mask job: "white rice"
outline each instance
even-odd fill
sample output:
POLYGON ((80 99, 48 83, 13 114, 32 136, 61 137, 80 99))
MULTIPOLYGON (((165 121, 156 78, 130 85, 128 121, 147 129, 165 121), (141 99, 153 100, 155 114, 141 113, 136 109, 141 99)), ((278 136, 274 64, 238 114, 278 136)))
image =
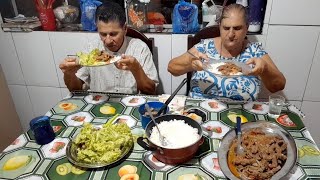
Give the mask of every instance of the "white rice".
MULTIPOLYGON (((217 63, 214 63, 210 64, 209 69, 208 67, 208 71, 213 72, 211 73, 222 75, 222 74, 218 69, 219 66, 224 65, 227 63, 221 62, 217 63)), ((229 74, 232 75, 240 75, 244 74, 241 72, 237 72, 239 73, 229 74)))
MULTIPOLYGON (((186 123, 182 120, 178 120, 174 119, 174 120, 160 122, 158 127, 159 127, 161 134, 166 138, 169 143, 169 144, 164 147, 173 149, 185 147, 190 145, 194 143, 198 140, 199 140, 200 136, 198 133, 198 129, 191 126, 186 123)), ((155 144, 163 147, 160 141, 159 137, 159 133, 156 127, 154 126, 151 133, 150 140, 155 144)))

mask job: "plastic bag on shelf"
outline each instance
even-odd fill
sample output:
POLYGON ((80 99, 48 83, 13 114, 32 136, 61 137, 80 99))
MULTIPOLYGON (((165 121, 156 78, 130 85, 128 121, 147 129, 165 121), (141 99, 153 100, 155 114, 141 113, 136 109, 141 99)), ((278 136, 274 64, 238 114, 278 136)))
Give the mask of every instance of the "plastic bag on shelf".
POLYGON ((173 12, 173 23, 172 21, 173 29, 173 33, 186 33, 184 34, 190 33, 194 33, 199 31, 198 16, 198 7, 194 4, 189 3, 184 1, 185 0, 179 0, 179 1, 175 6, 173 12))
POLYGON ((97 7, 102 4, 102 2, 95 0, 80 0, 81 14, 81 20, 82 28, 83 30, 92 31, 96 31, 97 27, 96 26, 96 22, 95 15, 97 7))

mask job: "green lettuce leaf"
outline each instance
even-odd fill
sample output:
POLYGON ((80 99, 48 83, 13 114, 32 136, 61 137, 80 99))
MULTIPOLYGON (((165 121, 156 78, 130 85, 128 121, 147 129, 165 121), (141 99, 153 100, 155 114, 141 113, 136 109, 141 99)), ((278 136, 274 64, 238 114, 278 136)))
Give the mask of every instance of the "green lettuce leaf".
POLYGON ((114 161, 119 159, 127 149, 132 147, 133 143, 133 139, 131 131, 129 127, 125 123, 117 124, 104 124, 101 129, 97 129, 91 124, 85 123, 83 127, 80 132, 74 140, 74 144, 76 145, 77 149, 76 151, 78 160, 83 162, 90 163, 110 163, 114 161))

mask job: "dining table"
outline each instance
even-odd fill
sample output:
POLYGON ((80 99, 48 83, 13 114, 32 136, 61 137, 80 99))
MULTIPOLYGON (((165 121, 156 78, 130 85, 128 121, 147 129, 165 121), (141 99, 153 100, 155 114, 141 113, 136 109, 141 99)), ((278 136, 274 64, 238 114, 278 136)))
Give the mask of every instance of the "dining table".
POLYGON ((204 141, 200 146, 194 157, 190 161, 176 165, 164 164, 155 158, 152 151, 146 150, 136 142, 137 137, 145 136, 145 131, 142 127, 138 110, 139 106, 149 101, 161 101, 160 96, 117 94, 113 93, 82 91, 74 91, 60 101, 45 114, 49 118, 56 137, 52 142, 42 145, 36 143, 32 130, 29 130, 18 137, 0 154, 0 179, 30 179, 34 180, 41 179, 95 179, 120 180, 119 169, 126 165, 136 166, 136 173, 141 180, 181 180, 188 177, 198 177, 203 180, 220 179, 227 179, 221 169, 218 159, 218 149, 225 134, 235 128, 237 117, 241 117, 242 122, 268 121, 275 123, 290 133, 294 140, 297 148, 297 160, 294 166, 283 179, 320 179, 320 151, 303 121, 309 117, 303 113, 294 105, 287 103, 282 108, 281 115, 277 118, 268 117, 268 102, 258 101, 232 101, 212 99, 195 99, 188 97, 180 98, 180 102, 174 98, 170 104, 180 103, 182 98, 183 107, 179 109, 170 109, 170 113, 180 113, 185 115, 189 112, 194 112, 201 117, 200 124, 203 130, 203 137, 204 141), (66 151, 68 143, 74 139, 86 122, 96 125, 104 124, 111 120, 115 123, 125 123, 129 126, 134 138, 134 145, 128 154, 115 163, 104 167, 94 168, 85 168, 79 171, 72 169, 74 165, 68 161, 66 151), (209 126, 219 127, 219 131, 212 132, 208 130, 209 126), (107 106, 110 108, 102 108, 107 106))

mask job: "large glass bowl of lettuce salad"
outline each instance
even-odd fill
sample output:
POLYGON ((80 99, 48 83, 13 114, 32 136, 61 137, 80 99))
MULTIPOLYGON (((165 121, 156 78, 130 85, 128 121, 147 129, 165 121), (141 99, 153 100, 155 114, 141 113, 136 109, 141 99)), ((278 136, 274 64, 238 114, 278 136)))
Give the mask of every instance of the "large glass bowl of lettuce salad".
POLYGON ((132 149, 133 145, 133 137, 129 127, 124 123, 115 124, 107 123, 101 126, 100 128, 88 123, 85 123, 79 134, 68 144, 66 152, 68 160, 72 163, 78 166, 88 168, 96 168, 105 166, 110 165, 118 161, 124 157, 132 149))

